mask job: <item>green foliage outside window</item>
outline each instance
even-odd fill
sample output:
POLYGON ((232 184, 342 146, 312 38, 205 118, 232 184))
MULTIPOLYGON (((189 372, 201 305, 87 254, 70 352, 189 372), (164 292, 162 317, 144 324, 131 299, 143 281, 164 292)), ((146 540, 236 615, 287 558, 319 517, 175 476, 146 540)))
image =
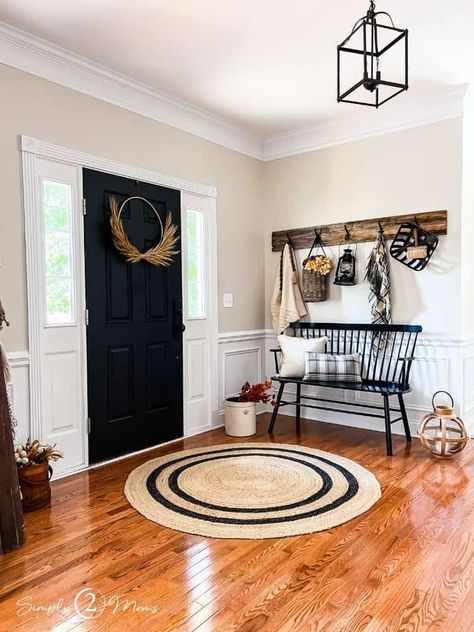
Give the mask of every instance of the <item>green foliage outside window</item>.
POLYGON ((199 318, 205 316, 204 310, 203 263, 203 240, 202 213, 195 211, 188 211, 187 216, 187 240, 188 286, 188 314, 190 318, 199 318))
POLYGON ((72 321, 72 295, 71 262, 70 206, 70 186, 60 182, 43 181, 43 213, 45 237, 46 303, 47 323, 67 323, 72 321))

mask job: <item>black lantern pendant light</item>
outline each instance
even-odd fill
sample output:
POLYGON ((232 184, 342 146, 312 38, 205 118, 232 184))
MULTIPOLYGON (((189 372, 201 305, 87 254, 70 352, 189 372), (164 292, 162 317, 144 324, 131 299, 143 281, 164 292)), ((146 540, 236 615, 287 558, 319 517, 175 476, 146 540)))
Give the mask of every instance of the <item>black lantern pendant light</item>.
POLYGON ((386 11, 375 11, 375 2, 371 0, 367 14, 356 22, 350 34, 337 48, 337 66, 338 102, 353 103, 377 108, 402 92, 408 90, 408 30, 396 28, 391 17, 386 11), (383 19, 384 23, 378 22, 383 19))
MULTIPOLYGON (((356 285, 356 261, 355 254, 353 254, 351 247, 346 245, 344 249, 343 255, 339 257, 334 283, 334 285, 347 286, 352 286, 356 285)), ((346 226, 345 227, 345 238, 346 242, 351 239, 350 234, 346 226)), ((354 243, 357 251, 357 245, 354 241, 354 243)), ((339 247, 340 250, 341 243, 339 247)))

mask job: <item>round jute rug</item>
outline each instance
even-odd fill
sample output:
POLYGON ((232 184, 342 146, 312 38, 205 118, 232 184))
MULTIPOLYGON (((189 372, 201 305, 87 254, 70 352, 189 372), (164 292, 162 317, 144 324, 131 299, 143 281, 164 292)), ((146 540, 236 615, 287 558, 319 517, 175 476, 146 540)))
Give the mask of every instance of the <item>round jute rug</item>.
POLYGON ((310 448, 286 444, 264 443, 239 443, 210 446, 174 453, 148 461, 130 473, 125 486, 125 494, 131 505, 147 518, 164 526, 184 532, 210 537, 254 539, 283 537, 310 533, 327 529, 343 523, 368 510, 382 496, 379 483, 373 474, 355 462, 333 454, 310 448))

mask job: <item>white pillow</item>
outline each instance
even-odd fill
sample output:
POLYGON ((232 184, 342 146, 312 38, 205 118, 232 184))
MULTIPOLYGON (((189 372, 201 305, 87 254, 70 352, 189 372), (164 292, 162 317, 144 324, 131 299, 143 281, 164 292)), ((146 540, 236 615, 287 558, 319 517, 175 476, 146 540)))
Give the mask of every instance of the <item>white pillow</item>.
POLYGON ((279 375, 281 377, 286 377, 303 378, 305 374, 305 352, 311 352, 324 353, 326 349, 327 337, 315 338, 305 339, 307 338, 289 336, 282 334, 278 336, 278 340, 282 353, 282 357, 279 375))

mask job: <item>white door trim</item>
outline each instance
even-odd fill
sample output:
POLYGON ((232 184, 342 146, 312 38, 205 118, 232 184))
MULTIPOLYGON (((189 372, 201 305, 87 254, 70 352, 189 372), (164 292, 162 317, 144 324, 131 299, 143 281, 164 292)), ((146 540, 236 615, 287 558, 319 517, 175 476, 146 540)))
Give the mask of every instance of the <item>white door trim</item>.
POLYGON ((217 197, 217 187, 166 175, 125 163, 115 161, 62 146, 55 145, 29 136, 21 135, 21 149, 22 153, 35 154, 59 162, 97 170, 161 186, 215 198, 217 197))
MULTIPOLYGON (((104 172, 178 190, 209 198, 210 202, 210 233, 209 237, 211 254, 210 259, 209 281, 211 294, 212 342, 208 351, 211 368, 211 391, 212 411, 208 429, 218 423, 218 306, 217 283, 217 248, 216 187, 173 177, 60 146, 22 135, 20 141, 22 161, 25 227, 29 345, 30 367, 30 424, 31 436, 41 438, 44 424, 42 418, 41 367, 41 332, 43 315, 40 307, 43 303, 42 296, 42 268, 37 265, 38 257, 42 250, 42 239, 41 226, 38 220, 38 207, 36 173, 36 158, 48 159, 55 162, 74 166, 79 169, 90 168, 104 172)), ((80 294, 85 295, 84 253, 83 247, 79 254, 80 262, 78 278, 80 294)), ((81 466, 60 472, 62 476, 80 471, 89 466, 86 455, 86 462, 81 466)), ((87 384, 87 361, 84 355, 83 365, 84 383, 87 384)), ((84 323, 81 333, 83 347, 85 351, 86 331, 84 323)), ((185 348, 183 344, 183 366, 186 366, 185 348)), ((186 427, 186 419, 184 419, 184 436, 187 436, 186 427)), ((78 239, 83 243, 82 231, 78 239)), ((183 264, 183 277, 187 273, 183 264)), ((183 392, 186 386, 183 375, 183 392)), ((84 402, 87 411, 87 398, 84 402)), ((83 431, 87 433, 86 423, 83 431)), ((183 303, 186 298, 183 293, 183 303)))
POLYGON ((217 243, 217 228, 216 199, 186 192, 181 193, 181 225, 186 228, 188 211, 196 211, 202 214, 204 219, 204 259, 205 314, 198 318, 189 318, 187 299, 188 293, 188 247, 186 230, 182 230, 182 261, 183 277, 182 281, 183 293, 183 318, 186 328, 183 338, 184 384, 185 399, 184 404, 184 420, 185 436, 189 436, 207 431, 219 422, 218 414, 217 387, 213 390, 212 385, 218 385, 218 338, 217 317, 218 313, 217 268, 217 249, 211 245, 217 243), (209 352, 200 364, 199 352, 195 354, 197 347, 210 345, 209 352), (196 372, 202 379, 194 379, 196 372), (193 366, 198 371, 192 371, 193 366))

